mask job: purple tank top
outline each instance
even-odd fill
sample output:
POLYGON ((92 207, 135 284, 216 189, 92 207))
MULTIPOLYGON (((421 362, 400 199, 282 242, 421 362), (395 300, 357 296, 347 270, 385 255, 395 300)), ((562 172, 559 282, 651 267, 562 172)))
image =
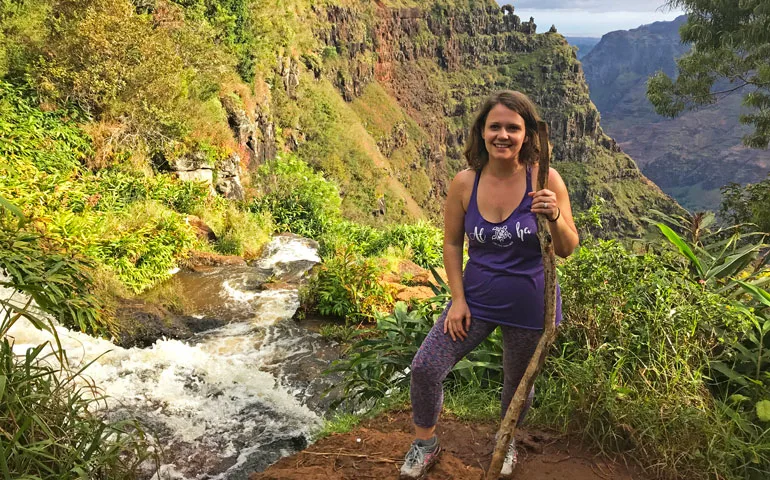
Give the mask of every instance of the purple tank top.
MULTIPOLYGON (((473 318, 504 325, 509 325, 530 329, 544 329, 544 271, 537 230, 536 214, 531 212, 532 199, 527 194, 532 191, 531 172, 527 167, 525 193, 520 203, 508 218, 498 223, 489 222, 483 218, 478 209, 477 192, 481 171, 476 173, 475 181, 464 222, 465 233, 469 239, 469 258, 463 275, 466 300, 473 318)), ((556 323, 561 321, 561 301, 560 290, 557 283, 556 323)))

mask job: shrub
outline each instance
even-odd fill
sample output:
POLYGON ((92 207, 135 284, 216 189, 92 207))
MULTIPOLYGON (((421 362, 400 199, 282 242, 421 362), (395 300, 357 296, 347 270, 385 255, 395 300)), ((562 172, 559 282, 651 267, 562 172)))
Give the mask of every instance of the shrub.
POLYGON ((108 335, 112 329, 103 315, 99 303, 92 293, 90 271, 93 265, 84 259, 48 250, 44 240, 36 232, 27 230, 24 217, 19 209, 0 197, 0 279, 0 287, 11 287, 20 290, 31 297, 42 308, 49 313, 62 325, 85 332, 97 335, 108 335), (4 280, 1 276, 7 276, 9 280, 4 280))
POLYGON ((262 189, 262 195, 253 200, 249 208, 253 212, 270 212, 276 224, 277 229, 316 239, 321 238, 332 226, 341 219, 340 206, 341 202, 337 187, 319 173, 314 172, 307 164, 293 156, 284 156, 268 162, 260 167, 256 173, 255 183, 262 189))
POLYGON ((241 210, 234 205, 229 205, 223 210, 221 224, 212 225, 218 238, 215 247, 218 252, 224 254, 241 255, 248 259, 256 258, 265 244, 270 240, 270 235, 274 228, 272 218, 269 212, 261 212, 255 213, 241 210))
POLYGON ((410 225, 400 225, 391 227, 386 230, 380 241, 378 250, 383 251, 387 246, 406 247, 411 247, 413 254, 413 261, 424 268, 437 267, 443 264, 443 234, 440 229, 425 222, 420 222, 410 225))
POLYGON ((551 357, 538 381, 536 419, 578 431, 606 451, 624 451, 659 476, 704 478, 707 472, 717 472, 731 479, 736 465, 729 459, 731 448, 725 442, 724 430, 731 421, 718 412, 706 384, 709 358, 720 349, 720 334, 731 333, 723 340, 730 343, 744 326, 743 320, 727 308, 727 300, 679 272, 670 270, 671 259, 655 253, 641 255, 629 254, 619 243, 612 241, 581 248, 561 266, 561 277, 565 319, 551 357))
POLYGON ((160 206, 155 201, 134 203, 122 214, 103 226, 103 238, 84 247, 84 252, 114 270, 123 283, 136 293, 170 276, 169 271, 177 265, 177 259, 193 246, 196 238, 190 227, 186 225, 182 216, 160 206))
MULTIPOLYGON (((344 358, 334 362, 328 373, 338 372, 344 375, 343 386, 346 399, 376 408, 372 401, 406 391, 409 386, 409 369, 414 356, 432 327, 445 308, 449 299, 448 287, 437 277, 440 287, 434 287, 437 296, 419 303, 411 311, 405 302, 397 302, 392 312, 375 314, 377 327, 359 332, 359 340, 353 343, 344 358)), ((482 389, 497 391, 502 384, 502 334, 498 329, 471 353, 455 365, 446 383, 447 388, 459 391, 477 390, 482 389)))
MULTIPOLYGON (((27 89, 16 87, 0 80, 0 148, 0 157, 6 162, 29 164, 39 171, 51 174, 66 176, 76 171, 87 157, 92 154, 90 139, 75 123, 78 119, 83 119, 83 113, 73 108, 44 112, 33 106, 37 99, 34 94, 27 89)), ((14 172, 12 168, 7 174, 16 177, 23 172, 14 172)))
POLYGON ((103 400, 95 390, 77 386, 81 372, 71 372, 66 365, 57 362, 58 350, 54 349, 56 355, 43 353, 52 345, 44 344, 28 348, 24 355, 16 355, 11 338, 6 335, 14 316, 3 307, 0 312, 4 316, 0 322, 0 376, 3 380, 0 398, 4 413, 0 418, 0 464, 5 478, 108 479, 137 479, 140 463, 150 457, 148 441, 137 423, 131 420, 108 424, 96 417, 93 412, 103 400))
MULTIPOLYGON (((82 370, 74 372, 69 369, 64 353, 57 348, 59 342, 54 324, 31 312, 29 303, 2 296, 0 300, 0 405, 4 406, 0 420, 0 469, 4 478, 111 479, 135 479, 140 462, 149 457, 149 445, 136 422, 130 420, 107 425, 92 413, 103 399, 94 387, 86 388, 78 386, 82 370), (10 328, 23 317, 39 328, 52 334, 52 341, 27 349, 22 356, 15 351, 10 328)), ((105 333, 105 326, 99 323, 99 311, 89 290, 88 265, 79 260, 42 249, 38 237, 18 229, 25 224, 20 211, 1 198, 0 219, 0 286, 22 291, 35 301, 36 306, 66 325, 91 333, 105 333), (8 211, 12 211, 17 218, 11 223, 8 211)))
POLYGON ((326 257, 319 272, 316 286, 317 300, 317 310, 324 315, 334 315, 345 319, 346 324, 357 323, 375 318, 376 312, 392 302, 390 296, 378 280, 380 272, 380 268, 374 259, 364 257, 354 252, 351 248, 341 247, 332 255, 326 257))
POLYGON ((162 9, 164 16, 139 15, 130 0, 62 0, 55 2, 49 22, 45 54, 27 73, 44 98, 60 103, 73 102, 97 119, 120 121, 128 126, 129 138, 138 138, 152 145, 161 146, 173 139, 183 138, 189 131, 187 116, 189 111, 199 109, 200 103, 215 94, 218 89, 217 78, 230 69, 231 62, 215 46, 212 33, 203 25, 184 23, 182 13, 172 8, 162 9))

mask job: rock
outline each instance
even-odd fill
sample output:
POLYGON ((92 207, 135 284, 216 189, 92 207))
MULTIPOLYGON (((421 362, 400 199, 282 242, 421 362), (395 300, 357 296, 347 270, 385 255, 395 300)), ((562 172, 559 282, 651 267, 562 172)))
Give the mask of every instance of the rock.
POLYGON ((377 201, 377 206, 376 208, 372 210, 372 215, 376 217, 379 216, 385 216, 386 214, 386 204, 384 196, 380 196, 377 201))
POLYGON ((296 98, 296 88, 299 84, 299 65, 296 59, 292 57, 280 57, 278 60, 278 72, 282 79, 284 88, 290 98, 296 98))
POLYGON ((196 216, 192 215, 188 215, 186 218, 186 223, 195 229, 196 236, 201 240, 205 240, 209 242, 217 242, 217 237, 215 233, 212 228, 207 225, 202 219, 196 216))
POLYGON ((400 285, 398 290, 394 296, 394 300, 407 302, 414 301, 424 300, 435 296, 435 294, 431 288, 423 286, 419 286, 413 287, 400 285))
POLYGON ((235 94, 220 96, 220 101, 227 114, 228 123, 240 147, 247 155, 245 162, 246 167, 251 171, 266 161, 275 158, 277 147, 275 137, 275 128, 267 104, 258 103, 251 115, 246 112, 235 94))
POLYGON ((410 260, 400 260, 395 269, 387 272, 381 277, 382 281, 412 285, 429 286, 432 284, 432 276, 430 271, 421 267, 410 260))
POLYGON ((212 267, 231 266, 245 266, 247 263, 242 257, 230 255, 222 255, 210 252, 207 252, 192 250, 184 263, 185 267, 195 271, 203 271, 212 267))
POLYGON ((160 170, 173 172, 181 181, 189 181, 202 182, 208 184, 211 188, 212 193, 214 193, 213 185, 214 167, 207 157, 203 152, 194 152, 189 154, 173 158, 169 158, 162 154, 158 154, 154 161, 160 170))
POLYGON ((156 6, 157 0, 132 0, 132 4, 133 3, 138 14, 145 14, 152 13, 156 10, 156 6))
POLYGON ((184 171, 179 171, 175 172, 177 177, 182 181, 189 182, 200 182, 208 184, 209 186, 213 186, 213 170, 201 169, 202 170, 184 171))
POLYGON ((115 313, 116 329, 119 333, 115 343, 124 348, 138 347, 143 348, 151 346, 160 338, 186 339, 191 337, 196 333, 224 325, 224 321, 211 318, 198 318, 173 314, 166 308, 139 300, 121 299, 115 313))
POLYGON ((172 171, 178 172, 183 171, 188 172, 200 170, 213 170, 214 166, 213 165, 203 152, 193 152, 191 154, 170 159, 166 159, 167 168, 172 171))
POLYGON ((218 162, 217 167, 218 176, 216 184, 216 191, 226 198, 236 200, 243 200, 245 196, 243 188, 240 181, 240 157, 235 153, 226 159, 218 162))

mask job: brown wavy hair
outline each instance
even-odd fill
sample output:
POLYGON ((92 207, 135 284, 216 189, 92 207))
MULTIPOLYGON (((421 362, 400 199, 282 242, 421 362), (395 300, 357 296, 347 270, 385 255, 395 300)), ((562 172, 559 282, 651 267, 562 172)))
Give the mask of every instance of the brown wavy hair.
POLYGON ((471 129, 469 139, 466 144, 464 154, 470 168, 479 172, 488 162, 489 157, 482 135, 488 114, 496 105, 501 104, 519 114, 524 120, 527 141, 522 144, 519 154, 519 161, 528 166, 535 164, 538 158, 539 152, 538 130, 537 123, 540 119, 535 104, 523 93, 510 90, 503 90, 495 93, 486 100, 478 112, 471 129))

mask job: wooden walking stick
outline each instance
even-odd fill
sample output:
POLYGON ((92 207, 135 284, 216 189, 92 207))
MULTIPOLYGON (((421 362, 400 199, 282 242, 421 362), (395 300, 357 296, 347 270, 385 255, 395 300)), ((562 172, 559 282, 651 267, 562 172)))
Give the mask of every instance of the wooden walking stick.
MULTIPOLYGON (((544 311, 544 332, 539 341, 535 351, 518 386, 499 429, 496 445, 492 460, 486 475, 486 480, 497 480, 500 474, 508 446, 512 440, 519 417, 536 378, 542 368, 549 350, 556 336, 555 318, 556 312, 556 278, 554 249, 546 216, 542 214, 537 215, 538 230, 537 234, 540 242, 544 269, 545 306, 544 311)), ((548 125, 544 122, 538 121, 538 135, 540 148, 537 184, 537 191, 547 187, 547 183, 550 167, 550 155, 548 139, 548 125)))

